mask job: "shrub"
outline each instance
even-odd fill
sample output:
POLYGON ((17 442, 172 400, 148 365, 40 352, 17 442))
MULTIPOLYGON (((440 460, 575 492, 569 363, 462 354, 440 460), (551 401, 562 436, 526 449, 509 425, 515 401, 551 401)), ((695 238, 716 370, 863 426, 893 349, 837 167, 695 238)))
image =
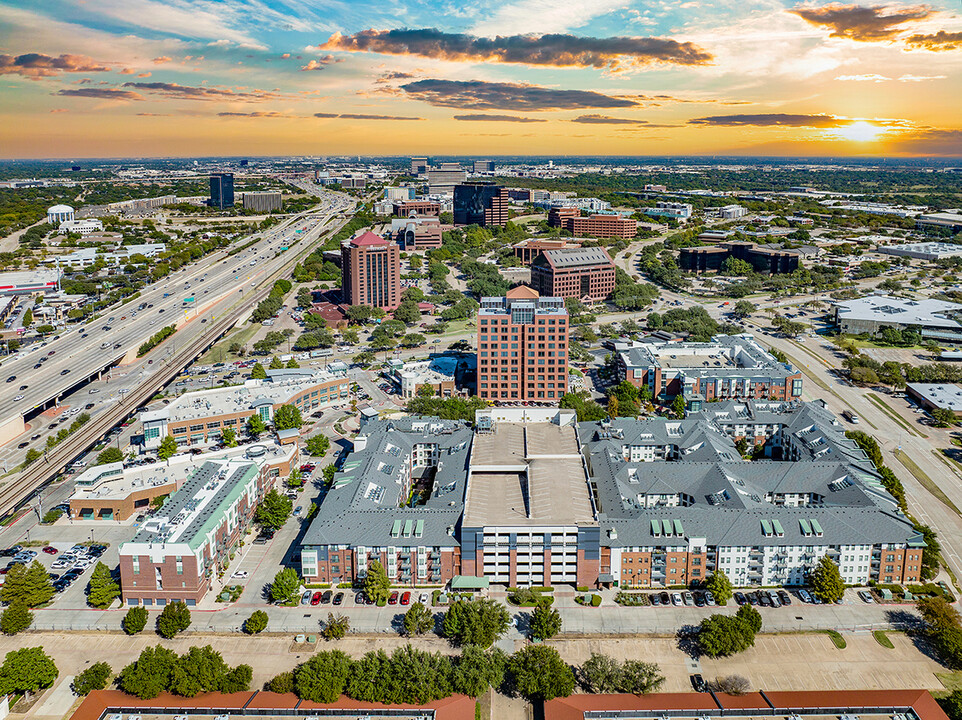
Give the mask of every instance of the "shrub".
POLYGON ((245 622, 243 628, 244 632, 250 635, 257 634, 265 630, 267 627, 269 619, 267 613, 261 610, 256 610, 245 622))
POLYGON ((110 665, 105 662, 99 662, 87 668, 75 677, 71 687, 76 695, 86 695, 95 690, 101 690, 106 688, 112 672, 110 665))
POLYGON ((148 613, 145 607, 137 606, 131 608, 126 614, 122 622, 122 628, 126 634, 131 635, 137 634, 145 628, 148 618, 148 613))

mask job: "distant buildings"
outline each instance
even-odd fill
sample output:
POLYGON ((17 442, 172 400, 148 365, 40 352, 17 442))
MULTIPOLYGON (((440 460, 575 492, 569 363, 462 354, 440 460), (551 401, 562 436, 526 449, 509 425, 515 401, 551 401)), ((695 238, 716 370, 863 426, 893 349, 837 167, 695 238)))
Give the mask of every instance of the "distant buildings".
POLYGON ((642 208, 641 212, 647 215, 668 217, 678 220, 686 220, 691 217, 693 210, 693 205, 686 203, 679 203, 664 201, 657 201, 655 208, 642 208))
POLYGON ((878 251, 885 254, 908 257, 930 261, 935 261, 941 258, 953 257, 962 255, 962 245, 950 243, 932 242, 921 242, 896 245, 879 246, 878 251))
POLYGON ((467 174, 460 164, 455 162, 442 163, 439 168, 431 168, 426 171, 429 194, 440 194, 449 196, 453 194, 455 186, 465 182, 467 178, 467 174))
POLYGON ((384 200, 396 203, 415 199, 415 188, 412 184, 412 186, 388 186, 383 189, 383 196, 384 200))
POLYGON ((545 249, 531 264, 531 287, 544 297, 576 298, 589 302, 602 301, 611 295, 615 288, 616 271, 614 263, 604 248, 598 247, 589 248, 557 249, 545 249))
POLYGON ((265 213, 281 210, 282 206, 282 193, 278 191, 261 191, 257 192, 243 192, 243 207, 256 212, 265 213))
POLYGON ((646 388, 654 400, 667 403, 681 393, 696 410, 700 402, 735 399, 766 399, 789 400, 800 398, 802 391, 802 374, 790 365, 778 361, 749 336, 718 336, 708 343, 649 340, 635 343, 618 354, 618 362, 624 379, 640 388, 646 388))
POLYGON ((948 410, 957 417, 962 417, 962 389, 959 385, 943 383, 911 383, 906 386, 906 398, 915 402, 921 407, 929 411, 936 409, 948 410))
POLYGON ((552 207, 548 214, 548 225, 555 227, 560 227, 571 232, 576 237, 594 237, 599 238, 618 237, 626 239, 633 238, 637 232, 637 221, 616 215, 598 214, 587 217, 582 217, 578 208, 574 207, 552 207))
POLYGON ((110 252, 99 252, 100 248, 92 247, 81 248, 69 254, 56 256, 47 259, 57 262, 62 266, 82 268, 88 267, 101 260, 108 265, 117 265, 127 263, 134 255, 142 255, 146 258, 156 257, 166 252, 167 248, 166 243, 146 243, 133 245, 123 245, 110 252))
POLYGON ((679 251, 679 267, 683 270, 693 272, 719 271, 727 259, 732 258, 748 262, 756 272, 771 274, 782 274, 794 272, 799 266, 799 254, 793 251, 773 248, 742 241, 731 241, 712 246, 684 247, 679 251))
POLYGON ((391 239, 400 244, 405 250, 427 250, 441 247, 443 230, 452 228, 448 226, 442 226, 437 216, 419 216, 415 213, 407 217, 395 217, 391 219, 390 234, 391 239))
POLYGON ((350 305, 365 305, 390 310, 397 308, 401 301, 400 270, 400 247, 368 231, 342 245, 342 287, 343 303, 350 305))
POLYGON ((962 232, 962 214, 945 212, 945 213, 924 214, 916 217, 916 228, 922 230, 947 230, 952 234, 956 234, 962 232))
POLYGON ((532 288, 521 286, 508 290, 506 297, 483 297, 477 319, 478 396, 486 400, 508 404, 516 404, 523 401, 553 404, 566 393, 568 385, 568 313, 561 298, 541 296, 532 288))
POLYGON ((525 240, 520 241, 513 246, 515 256, 519 258, 524 265, 529 265, 542 251, 552 249, 571 249, 581 247, 581 242, 562 239, 548 239, 530 238, 525 240))
POLYGON ((748 210, 744 207, 736 204, 731 204, 723 207, 707 209, 714 212, 720 219, 727 220, 737 219, 743 217, 748 214, 748 210))
POLYGON ((421 387, 429 387, 435 395, 442 397, 450 397, 457 394, 459 379, 463 377, 469 363, 459 357, 450 355, 439 355, 428 360, 405 363, 399 360, 388 361, 388 372, 400 391, 401 398, 409 399, 414 398, 421 387))
POLYGON ((473 163, 473 173, 493 173, 495 170, 495 162, 490 160, 475 160, 473 163))
POLYGON ((274 410, 283 405, 293 405, 306 414, 317 408, 340 402, 350 394, 350 382, 343 374, 307 369, 267 370, 268 378, 264 380, 247 380, 243 385, 210 389, 182 394, 161 408, 143 412, 140 417, 144 430, 144 444, 147 449, 157 448, 165 436, 171 435, 180 447, 195 447, 219 443, 224 429, 230 428, 241 435, 249 418, 257 413, 267 426, 273 422, 274 410))
POLYGON ((103 231, 103 225, 100 220, 92 219, 86 219, 76 220, 63 221, 59 226, 58 233, 62 235, 74 233, 84 236, 88 235, 94 232, 99 232, 103 231))
POLYGON ((957 319, 962 311, 962 305, 933 299, 908 299, 882 295, 870 295, 862 298, 835 303, 835 320, 841 333, 874 335, 888 326, 899 330, 914 328, 919 331, 923 339, 938 342, 962 343, 962 324, 957 319))
POLYGON ((504 226, 508 220, 508 207, 510 202, 506 188, 488 183, 464 183, 454 186, 454 208, 453 212, 455 225, 504 226))
POLYGON ((152 198, 142 198, 110 203, 106 206, 107 212, 113 214, 140 214, 167 205, 173 205, 180 201, 176 195, 166 195, 152 198))
POLYGON ((405 200, 398 202, 394 202, 393 211, 394 216, 406 218, 414 214, 421 216, 439 216, 442 209, 440 202, 428 200, 405 200))
POLYGON ((222 209, 234 206, 234 178, 233 173, 215 173, 210 175, 209 179, 210 193, 210 199, 208 203, 211 207, 216 207, 222 209))
POLYGON ((75 211, 71 206, 60 204, 48 208, 47 213, 47 223, 53 225, 58 226, 62 223, 75 220, 75 211))
POLYGON ((410 163, 410 173, 413 175, 420 175, 426 173, 428 168, 428 159, 425 157, 420 157, 416 158, 411 158, 410 163))

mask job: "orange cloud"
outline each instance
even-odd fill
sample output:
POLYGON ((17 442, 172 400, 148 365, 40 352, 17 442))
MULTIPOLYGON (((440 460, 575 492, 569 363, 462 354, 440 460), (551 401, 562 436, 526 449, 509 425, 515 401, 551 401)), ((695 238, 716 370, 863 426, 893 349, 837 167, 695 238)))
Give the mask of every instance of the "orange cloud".
POLYGON ((151 61, 157 64, 162 64, 172 62, 172 58, 168 56, 158 56, 151 61))
POLYGON ((39 53, 29 53, 17 56, 0 54, 0 75, 11 74, 16 74, 32 79, 55 76, 65 72, 102 72, 110 70, 108 66, 98 63, 87 56, 66 54, 55 57, 39 53))
POLYGON ((255 89, 248 91, 236 91, 226 88, 181 85, 177 83, 153 82, 146 83, 140 82, 127 82, 122 86, 175 98, 204 101, 233 100, 256 102, 280 98, 282 96, 277 92, 255 89))
POLYGON ((927 6, 912 6, 893 8, 891 12, 886 6, 863 6, 851 4, 832 3, 821 7, 797 6, 787 11, 800 17, 813 25, 831 29, 830 37, 839 37, 862 42, 872 42, 892 39, 904 29, 899 26, 907 22, 922 20, 932 15, 932 10, 927 6))
POLYGON ((300 71, 307 71, 322 70, 327 66, 341 61, 343 60, 330 54, 326 55, 316 59, 312 59, 305 65, 300 67, 300 71))
POLYGON ((906 38, 906 44, 911 47, 915 47, 931 51, 948 51, 962 48, 962 32, 952 32, 940 31, 934 34, 916 34, 906 38))

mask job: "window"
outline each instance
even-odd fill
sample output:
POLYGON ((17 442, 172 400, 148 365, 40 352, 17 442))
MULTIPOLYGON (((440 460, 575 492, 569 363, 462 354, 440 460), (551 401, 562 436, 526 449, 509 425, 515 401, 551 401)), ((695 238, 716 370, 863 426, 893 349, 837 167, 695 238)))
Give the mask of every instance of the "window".
POLYGON ((203 424, 198 424, 196 425, 190 425, 189 428, 191 432, 201 431, 205 428, 203 424))
POLYGON ((139 557, 133 557, 132 560, 133 574, 140 574, 139 557))
POLYGON ((160 428, 155 427, 145 428, 144 436, 147 440, 159 438, 160 434, 160 428))

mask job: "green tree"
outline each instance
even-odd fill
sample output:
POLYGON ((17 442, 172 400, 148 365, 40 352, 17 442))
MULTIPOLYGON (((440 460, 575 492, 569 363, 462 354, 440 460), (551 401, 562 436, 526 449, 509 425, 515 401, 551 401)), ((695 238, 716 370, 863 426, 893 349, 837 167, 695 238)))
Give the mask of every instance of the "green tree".
POLYGON ((285 567, 276 574, 269 590, 269 594, 272 601, 278 604, 283 604, 289 602, 295 598, 301 587, 301 581, 296 569, 289 567, 285 567))
POLYGON ((540 601, 535 608, 530 617, 530 628, 531 636, 538 640, 546 640, 552 638, 560 632, 562 627, 562 619, 559 612, 555 609, 546 601, 540 601))
POLYGON ((393 318, 409 325, 419 322, 421 317, 421 313, 416 300, 403 300, 393 314, 393 318))
POLYGON ((86 695, 95 690, 102 690, 107 687, 112 671, 111 666, 105 662, 97 662, 84 670, 75 677, 72 684, 73 691, 78 695, 86 695))
POLYGON ((267 429, 264 421, 257 411, 248 418, 246 425, 246 430, 248 434, 255 439, 267 429))
POLYGON ((265 369, 261 363, 257 362, 251 367, 250 378, 253 379, 267 379, 267 374, 265 369))
POLYGON ((183 601, 174 601, 167 604, 157 620, 157 632, 163 637, 169 639, 188 628, 191 623, 191 617, 190 610, 183 601))
POLYGON ((845 585, 841 577, 837 564, 827 556, 822 556, 811 577, 813 595, 814 594, 825 603, 833 603, 841 599, 844 595, 845 585))
POLYGON ((511 684, 521 696, 532 702, 546 702, 558 697, 567 697, 573 692, 575 684, 574 674, 570 666, 563 661, 555 648, 545 645, 529 645, 513 654, 507 664, 507 675, 511 684))
POLYGON ((178 661, 178 655, 170 649, 159 646, 144 648, 137 660, 125 667, 121 672, 118 678, 118 687, 126 693, 137 696, 142 699, 150 699, 156 697, 170 688, 178 661))
POLYGON ((333 613, 329 613, 321 634, 327 640, 337 640, 342 639, 347 633, 349 629, 349 617, 342 615, 336 615, 333 613))
POLYGON ((698 643, 704 653, 710 657, 728 656, 742 651, 754 645, 755 635, 761 627, 761 617, 757 610, 749 606, 744 606, 733 616, 714 614, 704 619, 699 626, 698 635, 698 643))
POLYGON ((31 609, 47 603, 53 598, 54 593, 49 574, 42 564, 35 560, 28 566, 17 564, 12 566, 7 574, 5 582, 0 590, 0 601, 11 605, 16 603, 20 603, 31 609))
POLYGON ((267 690, 280 694, 290 693, 294 692, 294 671, 289 671, 278 674, 267 683, 267 690))
POLYGON ((29 448, 25 454, 24 461, 24 466, 28 466, 30 465, 42 456, 41 452, 34 448, 29 448))
POLYGON ((271 361, 269 365, 269 369, 275 370, 276 369, 284 369, 284 364, 277 356, 273 356, 271 361))
POLYGON ((33 614, 29 608, 21 602, 14 602, 6 607, 0 615, 0 632, 7 635, 14 635, 27 629, 33 623, 33 614))
POLYGON ((178 450, 177 442, 171 435, 167 435, 162 440, 158 450, 158 458, 165 461, 177 454, 178 450))
POLYGON ((733 597, 733 587, 731 582, 723 570, 718 569, 704 581, 706 589, 711 592, 717 603, 722 606, 727 605, 728 601, 733 597))
POLYGON ((246 664, 241 664, 230 670, 221 678, 220 688, 220 692, 225 693, 245 692, 249 690, 253 675, 251 666, 246 664))
POLYGON ((325 455, 330 448, 330 441, 328 437, 322 434, 318 434, 308 438, 305 445, 308 454, 315 457, 321 457, 325 455))
POLYGON ((274 417, 273 421, 274 427, 277 431, 292 429, 298 429, 304 424, 300 410, 295 406, 286 404, 277 408, 274 412, 274 417))
POLYGON ((636 417, 640 411, 640 390, 627 380, 623 380, 618 384, 608 390, 609 397, 616 397, 618 401, 617 405, 619 416, 630 417, 636 417))
POLYGON ((586 692, 597 694, 610 694, 619 692, 622 685, 622 668, 620 662, 609 656, 593 652, 589 659, 582 664, 578 672, 578 681, 586 692))
POLYGON ((296 668, 294 672, 294 689, 300 699, 321 703, 331 703, 337 700, 343 692, 352 668, 352 662, 346 654, 339 650, 319 651, 307 661, 296 668))
POLYGON ((287 369, 298 369, 300 366, 296 359, 292 357, 286 364, 285 367, 287 369))
POLYGON ((276 489, 272 488, 264 497, 255 512, 254 521, 265 528, 280 529, 290 516, 292 509, 292 501, 284 495, 280 494, 276 489))
POLYGON ((230 448, 237 447, 238 443, 235 429, 231 427, 227 427, 222 430, 221 439, 225 447, 230 448))
POLYGON ((686 414, 686 404, 684 396, 681 394, 677 394, 672 403, 672 410, 676 418, 683 419, 686 414))
POLYGON ((495 648, 487 651, 475 645, 465 645, 462 649, 460 655, 454 663, 451 674, 452 689, 455 692, 473 697, 478 697, 483 694, 491 687, 497 688, 502 685, 508 658, 501 649, 495 648))
POLYGON ((421 602, 414 602, 405 614, 403 622, 405 633, 409 636, 424 634, 433 628, 434 624, 434 617, 430 610, 421 602))
POLYGON ((89 605, 102 609, 106 609, 121 595, 120 586, 114 579, 110 570, 104 563, 98 562, 93 571, 87 588, 87 601, 89 605))
POLYGON ((751 315, 757 308, 755 304, 747 300, 739 300, 734 305, 732 309, 732 315, 738 318, 745 318, 751 315))
POLYGON ((95 465, 101 465, 111 463, 122 462, 124 458, 124 454, 119 448, 113 447, 109 447, 99 452, 95 465))
POLYGON ((143 631, 148 620, 148 613, 145 607, 140 606, 136 606, 129 609, 122 621, 122 628, 126 634, 133 635, 143 631))
POLYGON ((577 393, 567 393, 559 400, 559 407, 563 409, 571 409, 575 410, 579 421, 588 422, 602 420, 606 417, 606 409, 596 402, 592 400, 587 392, 582 391, 577 393))
POLYGON ((937 427, 949 427, 955 425, 958 421, 954 412, 945 408, 934 408, 930 413, 937 427))
POLYGON ((383 566, 378 560, 373 560, 369 565, 363 583, 364 591, 367 596, 376 602, 380 602, 386 600, 390 592, 390 581, 383 566))
POLYGON ((0 694, 21 693, 32 693, 51 686, 58 676, 59 672, 53 660, 44 651, 43 647, 29 647, 7 653, 3 663, 0 667, 0 694))
POLYGON ((193 697, 202 692, 221 691, 222 682, 230 669, 221 654, 208 645, 204 647, 192 647, 185 653, 179 657, 175 666, 171 680, 170 688, 175 694, 187 697, 193 697))
POLYGON ((480 598, 472 600, 457 600, 450 606, 443 619, 443 633, 445 637, 461 645, 472 644, 485 648, 490 647, 507 629, 510 623, 510 616, 507 610, 502 604, 487 598, 480 598))
POLYGON ((253 612, 251 616, 246 620, 243 627, 243 631, 247 634, 251 635, 258 634, 267 628, 269 618, 266 612, 258 610, 253 612))
POLYGON ((333 483, 334 477, 337 471, 335 464, 327 464, 322 470, 322 476, 324 480, 325 485, 329 486, 333 483))
POLYGON ((658 691, 666 680, 660 673, 658 664, 629 659, 622 664, 621 683, 617 692, 643 695, 658 691))

